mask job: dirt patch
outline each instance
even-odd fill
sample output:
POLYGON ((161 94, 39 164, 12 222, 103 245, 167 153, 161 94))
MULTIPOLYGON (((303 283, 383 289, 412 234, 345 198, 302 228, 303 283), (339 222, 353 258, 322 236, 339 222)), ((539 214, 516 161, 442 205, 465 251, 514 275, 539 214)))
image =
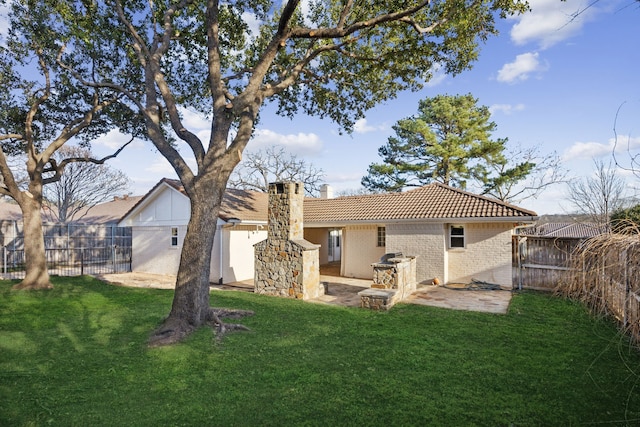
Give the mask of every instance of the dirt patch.
POLYGON ((117 273, 96 275, 97 278, 113 285, 130 287, 164 289, 175 289, 176 276, 172 275, 166 275, 132 272, 130 273, 117 273))

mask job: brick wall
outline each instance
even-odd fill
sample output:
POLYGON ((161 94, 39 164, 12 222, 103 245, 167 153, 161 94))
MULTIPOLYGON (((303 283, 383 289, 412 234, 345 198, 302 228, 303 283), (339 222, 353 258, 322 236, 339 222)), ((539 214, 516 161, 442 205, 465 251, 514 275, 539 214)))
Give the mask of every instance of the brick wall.
POLYGON ((405 255, 416 256, 416 279, 418 283, 423 283, 430 284, 436 276, 440 281, 445 280, 445 265, 444 260, 445 248, 444 225, 439 223, 424 223, 420 224, 388 224, 386 230, 386 242, 387 252, 401 252, 405 255))
POLYGON ((377 247, 377 226, 373 225, 359 225, 357 226, 348 226, 343 231, 343 245, 342 262, 344 271, 342 272, 342 276, 365 279, 371 279, 373 275, 373 269, 371 264, 379 261, 382 256, 387 252, 385 247, 377 247))
POLYGON ((511 287, 512 283, 511 258, 511 224, 489 223, 470 223, 465 225, 466 248, 456 248, 448 250, 448 282, 468 283, 473 279, 501 285, 511 287))

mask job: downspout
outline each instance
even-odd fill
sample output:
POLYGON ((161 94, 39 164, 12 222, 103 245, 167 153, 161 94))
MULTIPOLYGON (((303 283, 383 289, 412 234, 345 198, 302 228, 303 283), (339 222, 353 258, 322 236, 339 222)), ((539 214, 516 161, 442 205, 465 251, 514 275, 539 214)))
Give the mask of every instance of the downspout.
POLYGON ((220 287, 223 283, 223 248, 224 246, 223 241, 224 237, 224 233, 223 229, 224 225, 221 225, 217 228, 219 228, 219 236, 220 234, 219 243, 219 283, 220 287))

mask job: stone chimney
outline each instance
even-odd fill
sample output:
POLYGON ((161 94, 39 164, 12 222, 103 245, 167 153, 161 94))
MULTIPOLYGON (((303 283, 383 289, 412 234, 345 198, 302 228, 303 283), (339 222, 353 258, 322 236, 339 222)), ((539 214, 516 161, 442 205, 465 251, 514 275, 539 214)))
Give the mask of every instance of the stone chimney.
POLYGON ((281 183, 273 183, 269 185, 268 220, 268 238, 282 240, 298 240, 303 239, 303 213, 304 191, 303 184, 295 182, 285 182, 281 183))
POLYGON ((321 198, 324 199, 330 199, 334 198, 333 188, 329 185, 327 184, 323 184, 320 189, 321 198))
POLYGON ((299 299, 313 299, 321 295, 319 276, 319 246, 304 240, 303 219, 304 188, 302 183, 296 182, 279 182, 269 184, 268 222, 268 238, 254 245, 255 255, 255 265, 254 288, 255 293, 280 296, 299 299))

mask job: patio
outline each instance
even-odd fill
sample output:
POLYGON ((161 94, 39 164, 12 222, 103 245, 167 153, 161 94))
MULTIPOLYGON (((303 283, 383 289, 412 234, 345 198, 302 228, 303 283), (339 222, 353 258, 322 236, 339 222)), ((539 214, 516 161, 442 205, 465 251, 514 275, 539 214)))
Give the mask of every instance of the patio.
MULTIPOLYGON (((419 286, 415 292, 403 299, 403 303, 431 306, 451 309, 484 312, 502 314, 506 314, 511 298, 511 290, 475 290, 457 289, 440 286, 419 286)), ((325 284, 328 292, 316 299, 309 302, 356 307, 360 306, 359 292, 370 287, 372 281, 368 280, 343 277, 339 276, 339 267, 335 263, 321 266, 320 282, 325 284)), ((113 284, 125 286, 167 289, 172 289, 175 284, 175 275, 162 275, 132 272, 134 273, 107 274, 97 275, 100 279, 113 284)), ((248 280, 223 285, 211 284, 211 291, 235 290, 240 291, 253 292, 253 280, 248 280)))

